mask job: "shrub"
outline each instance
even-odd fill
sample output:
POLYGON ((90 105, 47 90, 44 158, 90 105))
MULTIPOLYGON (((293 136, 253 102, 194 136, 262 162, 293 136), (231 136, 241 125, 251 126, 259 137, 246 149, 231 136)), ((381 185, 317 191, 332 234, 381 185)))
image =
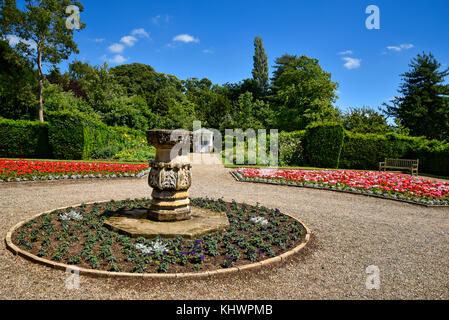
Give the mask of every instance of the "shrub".
POLYGON ((58 111, 56 112, 50 112, 46 115, 50 122, 49 131, 49 140, 53 151, 53 155, 58 159, 70 159, 75 160, 84 159, 88 159, 92 151, 95 147, 105 145, 108 137, 108 130, 106 125, 93 116, 76 111, 58 111))
POLYGON ((443 142, 436 140, 427 140, 423 138, 414 138, 418 141, 415 141, 407 153, 407 157, 413 159, 419 159, 419 171, 426 173, 444 176, 449 176, 449 143, 443 142))
POLYGON ((357 169, 374 169, 378 168, 378 163, 387 157, 390 157, 387 148, 387 139, 385 136, 374 134, 364 134, 347 131, 345 137, 340 160, 340 168, 357 169))
POLYGON ((344 137, 344 130, 341 124, 334 123, 328 122, 330 123, 313 123, 306 128, 306 131, 303 145, 307 163, 311 166, 329 168, 338 168, 344 137))
POLYGON ((107 145, 97 145, 92 151, 90 156, 94 159, 115 159, 123 161, 146 161, 155 157, 155 148, 148 145, 144 132, 123 127, 108 127, 107 140, 107 145))
POLYGON ((148 145, 146 148, 132 149, 125 149, 119 152, 113 156, 113 159, 124 161, 132 162, 145 161, 156 158, 155 157, 156 151, 154 147, 151 147, 151 149, 148 145))
POLYGON ((47 158, 51 157, 51 151, 48 139, 48 123, 42 123, 38 121, 12 120, 0 118, 0 157, 21 158, 47 158))
POLYGON ((279 166, 299 166, 304 165, 305 160, 304 158, 303 145, 303 141, 305 136, 306 130, 301 131, 287 132, 280 132, 278 138, 279 136, 279 166))
POLYGON ((419 159, 419 172, 446 176, 449 175, 449 143, 442 142, 437 140, 427 140, 423 137, 411 137, 390 133, 383 135, 354 133, 346 131, 340 162, 340 167, 351 169, 377 170, 379 166, 379 162, 387 158, 419 159))

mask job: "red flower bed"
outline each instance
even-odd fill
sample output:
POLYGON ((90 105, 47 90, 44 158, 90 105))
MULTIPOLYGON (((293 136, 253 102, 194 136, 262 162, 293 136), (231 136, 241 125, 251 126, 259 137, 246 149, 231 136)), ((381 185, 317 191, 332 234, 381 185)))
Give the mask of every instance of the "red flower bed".
POLYGON ((372 194, 402 199, 403 195, 408 198, 428 200, 449 200, 449 183, 442 182, 408 175, 388 172, 370 171, 328 170, 288 170, 266 169, 241 168, 237 170, 245 179, 253 180, 268 179, 269 181, 292 182, 296 185, 316 187, 324 187, 332 189, 343 190, 368 194, 372 194))
POLYGON ((24 160, 14 160, 0 159, 0 179, 5 181, 19 179, 35 180, 44 177, 50 177, 54 178, 67 176, 81 178, 86 176, 95 177, 108 175, 109 176, 115 175, 116 176, 120 175, 125 176, 137 175, 149 167, 145 164, 129 164, 111 163, 89 162, 38 161, 24 160))

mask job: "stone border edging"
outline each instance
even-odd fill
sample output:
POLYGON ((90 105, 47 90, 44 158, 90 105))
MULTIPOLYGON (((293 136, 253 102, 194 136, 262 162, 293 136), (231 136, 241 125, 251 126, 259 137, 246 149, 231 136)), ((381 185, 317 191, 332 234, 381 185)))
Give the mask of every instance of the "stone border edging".
MULTIPOLYGON (((307 245, 310 240, 311 230, 299 219, 289 214, 281 213, 290 217, 300 223, 306 231, 305 239, 301 244, 290 250, 278 256, 255 263, 247 264, 242 266, 196 273, 192 272, 184 273, 136 273, 114 272, 81 268, 71 265, 56 262, 38 257, 16 246, 12 241, 12 233, 29 221, 48 213, 58 210, 62 210, 71 207, 75 208, 81 206, 81 203, 76 205, 54 209, 40 213, 18 223, 8 231, 5 240, 6 247, 15 255, 18 255, 32 262, 59 270, 77 270, 82 275, 97 277, 126 278, 170 279, 191 279, 208 278, 212 276, 261 269, 259 268, 277 264, 284 261, 300 251, 307 245)), ((85 203, 85 205, 109 203, 109 199, 104 201, 100 201, 85 203)))
POLYGON ((19 181, 15 180, 15 179, 10 181, 6 180, 1 180, 0 185, 5 182, 5 185, 12 183, 31 182, 44 182, 55 181, 53 182, 60 181, 90 181, 107 180, 130 179, 141 179, 150 173, 151 167, 150 168, 143 170, 139 172, 133 176, 130 175, 126 176, 120 176, 116 175, 115 177, 109 176, 108 177, 101 175, 101 177, 96 176, 90 177, 90 176, 86 178, 82 177, 78 178, 78 177, 74 178, 71 176, 65 175, 69 177, 65 179, 49 179, 46 175, 44 179, 34 179, 36 180, 28 179, 24 180, 18 177, 19 181))
POLYGON ((449 208, 449 205, 430 205, 422 203, 417 202, 386 197, 374 194, 357 193, 357 192, 342 190, 327 188, 317 188, 312 186, 300 185, 285 183, 275 183, 269 179, 265 179, 268 181, 259 181, 251 178, 247 178, 247 180, 242 179, 237 175, 242 175, 236 170, 230 171, 231 177, 232 175, 237 182, 258 183, 269 184, 273 185, 290 186, 308 188, 317 190, 321 190, 337 192, 359 195, 378 198, 386 200, 398 201, 399 202, 422 206, 429 208, 449 208))

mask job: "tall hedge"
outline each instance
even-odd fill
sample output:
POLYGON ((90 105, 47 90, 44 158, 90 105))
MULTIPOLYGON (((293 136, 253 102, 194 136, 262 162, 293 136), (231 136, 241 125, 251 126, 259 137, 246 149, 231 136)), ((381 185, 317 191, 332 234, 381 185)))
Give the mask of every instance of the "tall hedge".
POLYGON ((436 140, 427 140, 423 138, 416 138, 417 140, 407 153, 407 157, 413 159, 419 159, 419 170, 420 172, 444 176, 449 176, 449 143, 443 142, 436 140))
POLYGON ((404 136, 393 133, 389 133, 385 135, 365 134, 354 133, 346 131, 340 162, 340 168, 375 170, 379 169, 379 162, 384 161, 385 158, 419 159, 419 172, 445 176, 449 176, 449 143, 442 142, 437 140, 427 140, 423 137, 412 137, 404 136))
POLYGON ((108 139, 108 127, 103 123, 94 117, 75 111, 58 111, 48 113, 47 118, 50 124, 49 129, 49 140, 52 147, 54 157, 57 159, 71 159, 73 160, 88 159, 93 149, 99 146, 106 144, 108 139))
POLYGON ((405 158, 411 148, 416 147, 417 142, 414 138, 402 136, 392 133, 384 135, 372 134, 363 134, 346 131, 340 162, 340 168, 357 169, 379 169, 379 161, 384 161, 385 158, 405 158))
POLYGON ((4 157, 13 158, 51 158, 51 151, 48 138, 48 123, 42 123, 38 121, 12 120, 0 118, 0 158, 4 157))
POLYGON ((344 129, 341 124, 333 123, 313 123, 307 127, 304 139, 304 151, 307 163, 312 166, 327 168, 338 168, 340 159, 340 156, 343 144, 344 136, 344 129))

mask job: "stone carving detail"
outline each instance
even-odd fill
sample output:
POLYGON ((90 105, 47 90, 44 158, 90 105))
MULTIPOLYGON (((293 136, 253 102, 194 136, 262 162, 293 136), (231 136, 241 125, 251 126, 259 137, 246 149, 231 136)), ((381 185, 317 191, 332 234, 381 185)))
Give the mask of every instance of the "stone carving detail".
POLYGON ((186 190, 190 188, 192 181, 191 177, 190 166, 185 166, 179 169, 177 168, 152 168, 149 174, 148 181, 149 186, 155 189, 164 190, 186 190))
POLYGON ((160 182, 160 173, 161 169, 153 168, 151 168, 148 179, 148 184, 153 188, 159 188, 160 182))
POLYGON ((164 190, 169 190, 176 189, 177 183, 178 174, 176 170, 171 170, 163 169, 161 172, 161 189, 164 190))
POLYGON ((181 190, 186 190, 189 188, 190 188, 192 182, 190 168, 184 168, 180 170, 178 174, 178 189, 181 190))

